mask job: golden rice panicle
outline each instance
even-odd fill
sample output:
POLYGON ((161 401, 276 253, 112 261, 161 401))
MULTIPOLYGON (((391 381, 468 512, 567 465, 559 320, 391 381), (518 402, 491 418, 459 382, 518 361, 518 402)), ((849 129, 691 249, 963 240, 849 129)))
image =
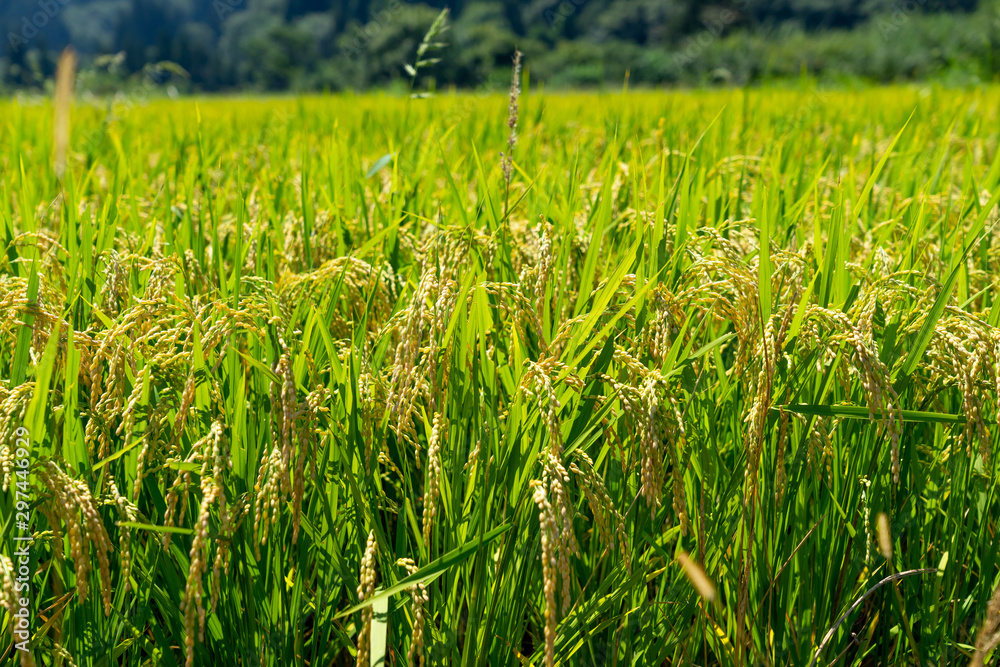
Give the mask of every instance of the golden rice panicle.
POLYGON ((789 421, 789 414, 787 410, 781 409, 779 415, 778 444, 776 467, 776 482, 775 499, 778 504, 784 499, 787 481, 787 473, 785 469, 785 456, 787 449, 789 437, 788 431, 789 421))
POLYGON ((658 370, 646 370, 644 365, 624 350, 616 349, 614 359, 626 367, 636 386, 621 383, 608 376, 603 377, 616 391, 626 414, 630 416, 636 430, 640 470, 640 491, 653 517, 661 505, 665 474, 665 461, 669 461, 673 468, 671 475, 673 508, 685 535, 689 524, 682 474, 680 467, 687 454, 686 433, 676 399, 668 393, 662 392, 667 383, 658 370))
POLYGON ((115 431, 116 435, 120 436, 124 435, 128 436, 133 434, 138 410, 142 395, 144 384, 148 383, 152 369, 152 365, 147 365, 140 370, 133 385, 132 390, 129 394, 122 412, 119 423, 115 431))
MULTIPOLYGON (((376 578, 375 562, 377 551, 377 542, 374 536, 374 531, 370 531, 367 540, 366 548, 362 558, 359 576, 359 585, 357 591, 359 601, 365 601, 374 595, 376 578)), ((356 663, 357 667, 368 667, 370 651, 370 637, 373 614, 372 606, 368 606, 361 611, 362 625, 359 635, 357 647, 356 663)))
POLYGON ((569 561, 569 556, 580 552, 579 546, 573 527, 574 509, 567 489, 570 479, 568 473, 561 462, 549 453, 549 487, 557 509, 557 524, 559 532, 559 566, 561 578, 563 583, 562 596, 563 614, 568 613, 571 605, 571 571, 569 561))
POLYGON ((438 287, 438 292, 431 311, 430 330, 425 368, 425 380, 424 384, 427 388, 427 403, 432 411, 437 411, 445 401, 451 364, 440 364, 439 357, 445 360, 451 357, 452 341, 443 341, 456 300, 456 286, 453 280, 440 280, 438 287))
POLYGON ((992 360, 992 365, 991 372, 993 381, 994 395, 994 402, 996 409, 996 427, 1000 432, 1000 329, 992 331, 990 335, 989 348, 990 356, 992 360))
MULTIPOLYGON (((831 433, 836 427, 836 423, 831 423, 830 418, 817 416, 812 419, 812 424, 807 441, 806 456, 806 463, 818 477, 822 476, 824 470, 829 471, 831 467, 830 459, 833 455, 831 433)), ((796 414, 796 418, 808 427, 809 418, 796 414)))
POLYGON ((36 474, 49 494, 47 505, 51 514, 66 525, 68 538, 70 542, 70 553, 76 569, 78 595, 81 601, 87 598, 89 575, 91 571, 91 549, 96 552, 101 584, 101 593, 106 615, 110 615, 112 589, 108 554, 112 551, 111 542, 90 491, 85 482, 72 479, 51 460, 45 460, 36 469, 36 474))
POLYGON ((192 372, 187 378, 180 394, 180 401, 173 426, 174 432, 174 441, 178 442, 183 434, 195 400, 197 383, 194 373, 192 372))
MULTIPOLYGON (((199 641, 204 641, 204 632, 206 613, 204 602, 204 576, 207 571, 212 544, 208 537, 212 506, 217 504, 224 538, 228 539, 228 513, 222 478, 229 467, 228 443, 223 424, 219 421, 214 421, 208 434, 195 443, 187 459, 188 463, 201 460, 201 486, 202 496, 194 529, 195 534, 189 554, 190 565, 181 607, 185 622, 185 650, 188 667, 193 666, 193 653, 196 621, 199 641)), ((218 557, 213 568, 212 609, 217 605, 219 586, 218 557)), ((217 547, 217 555, 221 547, 217 547)))
POLYGON ((30 402, 34 392, 34 382, 26 382, 12 389, 0 386, 0 480, 3 492, 7 494, 15 469, 14 463, 16 447, 15 425, 23 423, 25 412, 30 402))
POLYGON ((790 364, 792 360, 788 352, 784 350, 787 340, 787 336, 794 320, 794 316, 798 309, 798 303, 800 296, 801 289, 797 289, 793 294, 786 306, 778 329, 774 336, 774 345, 775 365, 784 357, 790 364))
POLYGON ((888 254, 884 248, 880 245, 875 248, 875 255, 874 268, 877 275, 882 278, 889 276, 892 272, 895 265, 895 260, 888 254))
POLYGON ((672 474, 673 510, 681 528, 682 535, 687 536, 689 529, 689 515, 687 509, 686 495, 683 483, 683 471, 686 465, 689 451, 686 445, 686 432, 684 427, 683 418, 676 400, 672 395, 668 397, 673 417, 673 421, 667 429, 669 435, 668 440, 664 443, 670 454, 672 465, 672 474))
POLYGON ((293 542, 297 541, 302 500, 304 495, 305 458, 313 453, 315 439, 313 429, 317 416, 322 410, 324 391, 313 392, 302 402, 298 402, 290 354, 287 350, 273 366, 277 381, 272 381, 270 389, 272 448, 262 452, 260 468, 254 488, 255 504, 254 532, 262 535, 256 546, 258 555, 260 546, 266 544, 271 528, 279 519, 279 509, 282 498, 291 495, 293 503, 293 542), (296 476, 293 482, 293 467, 296 476))
MULTIPOLYGON (((220 538, 216 545, 216 553, 213 561, 212 576, 213 587, 212 592, 212 608, 214 612, 217 607, 222 584, 222 572, 229 573, 231 554, 230 546, 235 532, 236 523, 228 506, 223 502, 220 508, 220 538)), ((239 511, 243 508, 239 506, 235 509, 239 511)), ((224 497, 224 493, 219 494, 224 497)))
MULTIPOLYGON (((526 361, 520 384, 518 389, 537 401, 545 426, 548 437, 548 449, 557 460, 561 460, 563 444, 559 411, 562 406, 557 396, 553 379, 559 376, 567 367, 556 358, 549 356, 536 361, 526 361)), ((571 372, 562 380, 564 384, 574 387, 578 390, 583 388, 583 381, 571 372)))
POLYGON ((548 500, 544 481, 534 480, 532 484, 534 491, 534 500, 539 510, 539 520, 541 532, 541 539, 543 574, 543 586, 545 602, 545 667, 555 667, 555 642, 558 623, 556 603, 556 593, 558 565, 557 547, 558 533, 554 511, 548 500))
POLYGON ((1000 645, 1000 585, 999 583, 988 604, 984 622, 977 639, 975 655, 971 667, 983 667, 986 656, 1000 645))
POLYGON ((473 473, 483 452, 484 441, 488 443, 489 438, 490 428, 486 415, 487 406, 485 394, 482 388, 479 389, 479 427, 477 433, 477 440, 463 467, 463 474, 473 473))
POLYGON ((712 310, 716 309, 732 322, 738 343, 732 373, 736 377, 741 377, 747 367, 751 365, 754 353, 760 348, 760 318, 755 315, 759 312, 759 298, 756 273, 741 259, 749 249, 741 249, 732 241, 722 238, 718 230, 702 227, 702 232, 711 239, 722 256, 716 254, 703 256, 690 269, 692 277, 703 281, 694 290, 693 295, 708 299, 712 310))
POLYGON ((868 346, 874 349, 875 345, 874 336, 874 328, 873 324, 875 312, 879 302, 879 291, 870 288, 865 295, 859 299, 859 311, 857 317, 858 324, 857 327, 859 334, 868 346))
POLYGON ((642 411, 638 423, 640 435, 639 448, 641 460, 641 491, 653 517, 661 503, 661 491, 663 483, 663 456, 659 449, 664 435, 660 429, 660 397, 656 387, 660 376, 655 370, 645 380, 640 391, 640 403, 642 411))
POLYGON ((533 287, 535 296, 535 311, 539 322, 544 322, 546 307, 545 298, 547 287, 553 271, 555 259, 553 245, 553 226, 540 215, 541 238, 539 243, 538 258, 535 270, 534 283, 533 287))
POLYGON ((312 461, 312 476, 315 477, 316 461, 318 457, 316 453, 316 443, 317 439, 315 429, 319 421, 319 416, 324 410, 323 405, 329 394, 328 390, 323 386, 307 394, 306 401, 300 407, 299 429, 297 435, 299 448, 295 466, 292 492, 293 504, 293 544, 297 543, 298 536, 300 529, 302 505, 305 494, 306 463, 307 459, 312 461))
POLYGON ((132 546, 132 532, 130 528, 122 523, 136 521, 138 517, 138 510, 136 506, 128 501, 128 499, 121 495, 114 480, 109 478, 109 488, 112 503, 116 506, 120 520, 117 524, 119 539, 119 548, 121 564, 121 577, 124 581, 126 590, 131 590, 132 546))
POLYGON ((281 489, 283 493, 289 493, 291 489, 290 473, 293 454, 293 429, 295 420, 298 415, 294 374, 292 370, 290 356, 287 350, 279 359, 276 369, 276 373, 280 379, 280 383, 274 383, 279 399, 275 413, 281 451, 281 489))
POLYGON ((121 424, 126 405, 126 387, 129 375, 136 375, 135 361, 132 357, 128 346, 122 342, 122 338, 127 338, 133 323, 124 321, 103 332, 103 339, 91 362, 90 372, 91 396, 91 414, 85 430, 85 439, 89 452, 94 452, 96 447, 97 457, 103 459, 110 455, 112 447, 111 434, 111 425, 116 423, 121 424), (101 380, 104 361, 108 363, 107 386, 102 389, 101 380))
POLYGON ((423 379, 420 367, 420 350, 424 335, 425 319, 429 319, 428 304, 437 288, 437 279, 431 266, 428 262, 424 267, 417 288, 409 305, 400 315, 403 321, 392 367, 388 405, 392 417, 391 422, 396 435, 412 445, 419 453, 419 446, 414 436, 412 418, 415 411, 415 405, 422 389, 423 379))
MULTIPOLYGON (((69 667, 78 667, 78 666, 73 657, 63 645, 56 641, 52 641, 52 645, 51 650, 54 655, 63 660, 65 665, 69 667)), ((22 667, 30 667, 25 661, 25 657, 30 657, 30 653, 24 653, 22 656, 22 667)), ((34 663, 32 661, 31 665, 33 667, 34 663)))
POLYGON ((831 332, 824 342, 830 350, 835 350, 837 345, 846 342, 852 353, 850 357, 851 367, 858 372, 869 409, 869 419, 877 421, 890 440, 891 471, 895 484, 900 482, 900 440, 902 429, 902 413, 897 393, 888 380, 889 372, 876 353, 869 346, 860 330, 843 312, 812 305, 807 312, 807 317, 814 317, 828 326, 831 332))
POLYGON ((574 453, 576 461, 571 464, 569 470, 576 474, 594 518, 595 526, 604 543, 608 545, 613 545, 613 538, 609 526, 611 517, 614 512, 613 503, 608 495, 602 481, 593 469, 593 462, 585 452, 579 450, 574 453))
MULTIPOLYGON (((563 582, 562 601, 564 612, 568 612, 571 602, 569 556, 580 552, 573 528, 574 511, 567 490, 570 478, 562 462, 563 445, 559 410, 561 406, 556 394, 552 379, 557 376, 565 366, 553 357, 548 357, 536 362, 527 361, 520 387, 523 391, 537 400, 548 438, 542 473, 541 487, 536 487, 534 498, 540 509, 540 521, 549 538, 547 556, 543 545, 543 566, 547 561, 552 575, 558 570, 563 582)), ((552 617, 547 616, 547 624, 552 623, 551 634, 547 628, 546 640, 554 642, 555 616, 554 582, 551 588, 552 597, 552 617)), ((570 377, 565 382, 578 387, 581 383, 578 378, 570 377)), ((555 579, 546 579, 547 585, 555 579)))
POLYGON ((871 548, 873 540, 871 528, 871 511, 868 496, 871 484, 867 477, 860 477, 859 482, 862 488, 861 495, 862 510, 864 515, 865 543, 865 559, 866 567, 870 562, 871 552, 871 548))
POLYGON ((430 412, 436 411, 447 389, 449 364, 439 368, 439 357, 444 346, 444 358, 448 358, 450 342, 446 345, 443 339, 454 308, 457 302, 457 282, 450 277, 462 262, 461 248, 445 244, 441 249, 438 239, 431 239, 421 250, 425 255, 420 281, 407 308, 397 316, 400 323, 396 325, 400 338, 395 351, 387 403, 391 418, 390 423, 396 436, 411 445, 419 454, 420 448, 414 427, 421 399, 426 399, 430 412), (442 252, 451 258, 440 262, 442 267, 439 274, 434 261, 442 252))
POLYGON ((102 309, 111 316, 116 316, 120 313, 122 306, 128 304, 130 297, 130 288, 128 278, 128 272, 118 252, 113 249, 109 249, 100 255, 105 267, 105 281, 101 289, 102 309))
POLYGON ((574 452, 576 460, 569 469, 576 474, 594 518, 598 533, 610 550, 617 541, 623 561, 629 562, 629 551, 624 518, 617 509, 607 490, 603 480, 594 469, 593 460, 583 451, 579 449, 574 452))
POLYGON ((668 353, 673 343, 673 338, 681 332, 681 324, 687 319, 684 310, 677 298, 666 285, 658 285, 650 289, 651 296, 648 303, 655 314, 647 323, 643 333, 645 339, 644 347, 656 361, 662 362, 668 353))
POLYGON ((260 535, 260 539, 255 546, 258 557, 260 556, 260 547, 267 544, 271 524, 277 520, 280 497, 280 481, 281 451, 275 447, 264 451, 257 480, 254 488, 255 504, 254 533, 260 535))
POLYGON ((763 328, 763 336, 758 349, 760 367, 751 390, 753 398, 745 420, 748 425, 746 440, 747 460, 746 476, 747 490, 744 501, 751 504, 756 498, 758 483, 758 472, 764 441, 767 421, 772 402, 773 377, 776 371, 776 358, 777 350, 773 319, 768 319, 763 328))
MULTIPOLYGON (((173 525, 175 516, 183 516, 186 510, 186 504, 187 492, 191 482, 190 472, 186 470, 179 471, 167 493, 166 500, 166 509, 164 515, 164 525, 168 526, 173 525), (180 511, 178 511, 178 505, 180 502, 180 511)), ((171 532, 166 532, 163 537, 163 541, 164 549, 168 547, 171 541, 171 532)))
POLYGON ((179 445, 179 436, 161 437, 164 431, 169 428, 169 421, 170 403, 165 401, 149 416, 147 428, 142 433, 140 437, 141 445, 137 456, 136 469, 136 479, 133 485, 132 492, 133 499, 137 501, 147 469, 155 457, 161 455, 159 448, 166 445, 173 439, 175 447, 179 445))
POLYGON ((566 489, 569 482, 568 473, 550 448, 541 480, 535 480, 531 483, 534 490, 533 498, 539 510, 539 520, 541 531, 544 597, 546 602, 545 613, 546 667, 554 665, 554 650, 558 622, 556 596, 557 580, 561 580, 563 614, 568 613, 571 605, 571 574, 569 556, 580 552, 572 526, 573 512, 566 489))
POLYGON ((14 584, 15 572, 12 561, 7 556, 0 554, 0 608, 6 609, 12 616, 16 610, 16 601, 18 596, 15 595, 14 584))
MULTIPOLYGON (((407 655, 407 661, 410 667, 424 667, 424 638, 425 610, 429 600, 429 595, 425 584, 421 583, 409 588, 413 607, 413 633, 407 655)), ((408 575, 413 575, 418 569, 414 561, 408 558, 402 558, 397 561, 397 565, 405 567, 408 575)))
POLYGON ((442 473, 441 456, 441 442, 447 431, 445 419, 442 412, 434 414, 432 428, 429 438, 427 458, 428 462, 426 474, 427 481, 424 494, 424 504, 422 532, 425 547, 429 550, 434 520, 438 510, 438 502, 440 491, 440 481, 442 473))
POLYGON ((151 304, 157 301, 161 306, 172 294, 175 287, 175 277, 179 269, 177 256, 172 256, 153 261, 149 267, 150 273, 145 286, 143 300, 151 304))
MULTIPOLYGON (((988 355, 992 362, 991 376, 994 382, 994 388, 997 393, 995 397, 1000 402, 1000 328, 993 328, 988 333, 989 340, 984 343, 987 349, 988 355)), ((1000 414, 998 414, 998 421, 1000 421, 1000 414)))
POLYGON ((180 259, 181 269, 184 275, 185 283, 196 293, 202 293, 206 292, 207 281, 202 270, 201 265, 193 249, 187 248, 180 259))
POLYGON ((366 470, 370 472, 370 465, 372 454, 372 444, 375 440, 376 426, 385 411, 386 406, 384 398, 380 392, 382 388, 376 375, 366 368, 358 374, 358 395, 359 411, 361 417, 359 427, 362 431, 362 439, 364 443, 364 462, 366 470))
MULTIPOLYGON (((97 555, 101 585, 101 593, 106 616, 110 616, 112 590, 109 560, 108 556, 112 549, 111 541, 105 529, 92 495, 85 482, 81 480, 70 480, 69 491, 70 498, 74 505, 79 508, 83 518, 83 525, 86 538, 93 547, 97 555)), ((89 549, 84 552, 85 558, 89 549)))
POLYGON ((193 667, 194 657, 195 626, 196 620, 199 641, 204 641, 204 630, 206 614, 203 602, 204 591, 203 576, 207 569, 208 552, 210 548, 208 537, 208 527, 210 519, 210 509, 219 492, 217 487, 203 483, 203 487, 208 486, 203 497, 195 527, 195 534, 190 553, 190 566, 181 608, 185 621, 185 649, 187 667, 193 667))
POLYGON ((983 417, 984 394, 978 389, 982 374, 992 375, 989 358, 992 352, 986 338, 980 336, 978 331, 966 321, 958 318, 948 318, 938 324, 936 332, 940 338, 940 344, 932 351, 935 361, 950 375, 949 382, 956 382, 962 396, 962 411, 966 419, 963 433, 967 454, 971 456, 973 441, 978 440, 980 444, 980 453, 987 466, 990 458, 990 436, 983 417))

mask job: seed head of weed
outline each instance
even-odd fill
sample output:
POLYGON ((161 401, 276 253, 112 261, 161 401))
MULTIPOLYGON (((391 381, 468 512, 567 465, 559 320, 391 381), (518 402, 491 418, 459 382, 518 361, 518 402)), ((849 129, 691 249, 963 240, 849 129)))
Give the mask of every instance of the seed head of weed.
POLYGON ((440 58, 427 58, 427 54, 431 51, 443 48, 447 44, 437 41, 448 28, 448 18, 451 11, 446 6, 437 16, 429 28, 417 49, 414 65, 405 64, 404 68, 411 78, 410 86, 412 96, 419 97, 424 95, 413 92, 419 71, 440 61, 440 58))
POLYGON ((508 139, 506 152, 501 153, 501 168, 505 182, 505 218, 509 212, 509 199, 510 187, 513 176, 513 161, 512 157, 517 143, 517 127, 519 112, 518 104, 521 91, 521 63, 522 55, 520 51, 516 50, 514 55, 512 80, 510 90, 507 125, 508 129, 508 139))

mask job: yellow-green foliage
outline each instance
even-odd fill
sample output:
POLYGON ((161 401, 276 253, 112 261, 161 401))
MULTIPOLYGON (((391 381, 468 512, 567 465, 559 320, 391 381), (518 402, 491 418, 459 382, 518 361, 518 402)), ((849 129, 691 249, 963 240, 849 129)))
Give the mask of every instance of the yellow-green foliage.
MULTIPOLYGON (((1000 91, 897 88, 850 92, 803 90, 551 95, 525 93, 518 102, 517 141, 509 140, 506 96, 352 97, 91 103, 77 100, 63 178, 54 175, 52 104, 29 100, 0 103, 0 458, 3 553, 13 553, 16 428, 29 429, 33 514, 32 645, 38 665, 168 665, 513 664, 782 665, 843 664, 956 664, 996 645, 1000 407, 1000 236, 998 232, 1000 91), (889 575, 898 577, 851 607, 889 575)), ((14 609, 11 562, 3 557, 0 594, 7 624, 14 609)), ((16 662, 8 632, 0 644, 3 665, 16 662)))

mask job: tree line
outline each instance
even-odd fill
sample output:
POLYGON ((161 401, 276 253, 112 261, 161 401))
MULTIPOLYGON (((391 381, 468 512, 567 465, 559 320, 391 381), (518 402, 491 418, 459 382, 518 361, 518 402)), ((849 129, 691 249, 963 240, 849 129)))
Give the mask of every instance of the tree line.
POLYGON ((684 0, 430 0, 419 3, 400 0, 6 0, 0 9, 0 31, 6 46, 0 53, 0 85, 4 89, 43 88, 52 76, 56 54, 69 43, 81 52, 86 84, 94 90, 112 89, 124 79, 146 76, 184 91, 270 90, 335 90, 398 86, 407 76, 403 68, 442 9, 449 8, 448 26, 433 64, 420 71, 419 86, 477 88, 505 78, 515 49, 523 51, 533 81, 556 87, 618 85, 626 78, 639 85, 730 83, 745 84, 805 74, 821 78, 890 81, 936 77, 973 81, 994 79, 1000 66, 1000 3, 996 0, 722 0, 712 3, 684 0))

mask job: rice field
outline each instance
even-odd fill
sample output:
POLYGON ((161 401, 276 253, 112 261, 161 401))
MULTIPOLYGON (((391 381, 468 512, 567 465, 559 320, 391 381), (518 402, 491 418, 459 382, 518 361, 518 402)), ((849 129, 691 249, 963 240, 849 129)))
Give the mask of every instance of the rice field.
POLYGON ((681 92, 440 94, 423 100, 384 95, 98 102, 34 99, 0 102, 0 540, 0 664, 60 666, 597 665, 984 665, 1000 639, 1000 229, 1000 89, 892 88, 830 92, 803 88, 681 92))

